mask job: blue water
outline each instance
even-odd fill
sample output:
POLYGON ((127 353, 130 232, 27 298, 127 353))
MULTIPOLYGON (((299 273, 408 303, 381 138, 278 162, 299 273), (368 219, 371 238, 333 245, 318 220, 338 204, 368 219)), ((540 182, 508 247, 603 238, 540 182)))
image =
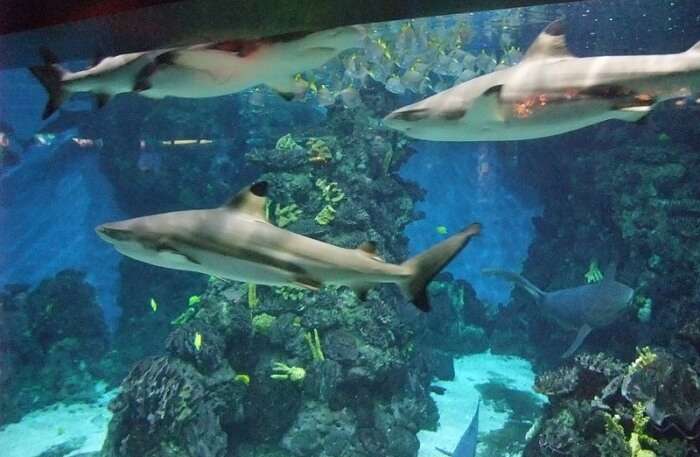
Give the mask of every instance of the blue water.
POLYGON ((482 223, 484 227, 481 237, 467 247, 465 255, 456 257, 446 269, 456 277, 468 280, 475 289, 479 298, 492 305, 504 303, 510 295, 510 288, 501 281, 484 277, 480 272, 483 268, 496 267, 519 272, 534 233, 532 218, 540 214, 542 208, 530 195, 530 190, 523 182, 517 189, 504 183, 502 159, 494 147, 487 144, 471 143, 438 143, 416 142, 417 152, 402 169, 401 175, 419 183, 427 192, 425 200, 417 203, 416 210, 424 212, 425 218, 414 222, 407 227, 406 232, 410 240, 409 247, 413 254, 423 251, 453 233, 475 221, 482 223), (446 227, 447 235, 438 234, 438 227, 446 227))

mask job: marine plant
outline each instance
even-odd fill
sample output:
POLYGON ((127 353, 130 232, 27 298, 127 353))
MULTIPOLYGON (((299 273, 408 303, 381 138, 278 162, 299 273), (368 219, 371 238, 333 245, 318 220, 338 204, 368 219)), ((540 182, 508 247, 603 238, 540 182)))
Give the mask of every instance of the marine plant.
POLYGON ((268 334, 271 327, 275 322, 277 318, 273 316, 266 313, 262 313, 257 315, 253 317, 252 322, 253 329, 255 333, 266 335, 268 334))
POLYGON ((316 187, 320 189, 322 193, 323 200, 329 204, 337 203, 343 200, 345 196, 345 194, 340 188, 337 182, 329 182, 324 178, 318 178, 315 183, 316 187))
POLYGON ((304 337, 308 344, 314 361, 321 361, 325 360, 325 358, 321 346, 318 330, 314 328, 313 332, 306 332, 304 337))
POLYGON ((320 225, 327 225, 331 223, 335 219, 335 215, 336 211, 331 205, 325 205, 322 209, 316 216, 314 220, 320 225))
POLYGON ((632 362, 628 368, 628 374, 632 374, 654 363, 657 358, 657 354, 653 352, 651 348, 647 346, 641 348, 637 348, 638 358, 633 362, 632 362))
POLYGON ((291 366, 278 362, 273 362, 273 373, 270 377, 276 380, 286 380, 298 383, 302 383, 306 375, 306 371, 303 367, 291 366))
POLYGON ((587 283, 591 283, 600 282, 603 278, 603 273, 600 271, 597 260, 592 260, 589 265, 589 269, 584 275, 587 283))
POLYGON ((633 430, 630 436, 629 442, 631 453, 633 457, 655 457, 655 453, 650 450, 644 450, 641 445, 642 444, 649 446, 656 446, 658 441, 646 433, 646 427, 650 419, 646 414, 645 405, 641 402, 636 402, 633 407, 634 411, 633 416, 633 430))
POLYGON ((296 204, 292 203, 292 204, 285 206, 281 206, 280 204, 276 204, 274 213, 276 222, 278 226, 283 228, 292 223, 297 221, 302 214, 302 210, 296 204))
POLYGON ((297 143, 296 143, 291 134, 289 133, 278 139, 275 145, 275 149, 282 151, 288 151, 297 149, 302 147, 297 143))
POLYGON ((257 288, 256 284, 252 283, 248 283, 248 292, 247 294, 248 306, 250 310, 257 308, 258 304, 259 304, 259 300, 257 296, 257 288))
POLYGON ((282 286, 274 288, 275 294, 280 295, 283 299, 293 301, 300 301, 304 297, 305 293, 304 289, 296 287, 288 286, 282 286))
POLYGON ((312 137, 307 140, 306 144, 309 149, 309 162, 316 163, 325 164, 329 162, 334 158, 327 143, 323 139, 315 137, 312 137))

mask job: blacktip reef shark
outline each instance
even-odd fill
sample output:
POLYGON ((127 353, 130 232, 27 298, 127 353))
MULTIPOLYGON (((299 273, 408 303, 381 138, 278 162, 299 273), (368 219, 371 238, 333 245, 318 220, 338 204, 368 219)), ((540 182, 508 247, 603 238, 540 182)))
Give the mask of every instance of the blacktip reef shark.
POLYGON ((436 448, 436 450, 445 455, 451 457, 475 457, 478 441, 479 417, 479 412, 481 399, 479 398, 475 412, 468 427, 463 434, 454 451, 450 452, 440 448, 436 448))
POLYGON ((378 256, 374 243, 364 243, 356 249, 346 249, 306 237, 275 226, 267 220, 265 213, 268 186, 266 182, 258 182, 244 189, 222 206, 214 209, 182 211, 159 214, 100 225, 96 229, 97 234, 121 253, 136 260, 167 268, 198 272, 221 278, 274 286, 289 285, 315 291, 327 284, 345 285, 354 289, 362 299, 369 288, 376 283, 396 283, 406 298, 412 301, 421 311, 430 311, 430 305, 426 291, 427 285, 438 272, 460 252, 482 228, 478 222, 401 264, 386 263, 378 256))
POLYGON ((482 270, 483 274, 488 275, 499 276, 516 284, 532 295, 545 312, 564 328, 578 330, 576 337, 561 358, 567 358, 575 352, 594 328, 603 327, 612 323, 632 306, 633 289, 615 280, 616 267, 611 263, 606 270, 601 281, 586 285, 549 292, 544 292, 522 276, 512 272, 492 269, 482 270))
POLYGON ((29 68, 50 95, 42 117, 46 119, 73 93, 90 92, 96 95, 98 106, 103 106, 114 95, 130 92, 137 92, 144 96, 158 99, 170 96, 188 98, 204 98, 232 94, 263 83, 277 91, 286 99, 292 99, 298 91, 294 77, 299 73, 319 67, 346 49, 360 46, 365 33, 359 26, 348 26, 311 33, 301 32, 256 39, 244 39, 202 44, 194 46, 131 53, 100 59, 92 66, 82 71, 72 72, 60 66, 56 57, 46 49, 41 50, 44 65, 29 68))
POLYGON ((575 57, 568 50, 561 20, 555 21, 545 28, 532 44, 519 64, 472 79, 416 103, 397 109, 384 118, 384 124, 417 139, 440 141, 496 141, 533 139, 561 134, 612 119, 635 122, 645 117, 655 105, 669 99, 688 96, 700 91, 700 41, 685 52, 663 55, 575 57))

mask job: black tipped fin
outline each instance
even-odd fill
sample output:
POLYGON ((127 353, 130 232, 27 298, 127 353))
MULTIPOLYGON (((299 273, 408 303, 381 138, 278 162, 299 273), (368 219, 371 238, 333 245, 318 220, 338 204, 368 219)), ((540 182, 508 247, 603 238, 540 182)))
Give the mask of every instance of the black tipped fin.
POLYGON ((377 253, 377 246, 375 242, 373 241, 365 241, 359 245, 357 249, 366 253, 371 254, 373 255, 377 253))
POLYGON ((573 57, 567 46, 563 21, 560 19, 552 22, 541 32, 526 52, 523 58, 523 62, 529 60, 547 58, 556 58, 573 57))
POLYGON ((318 291, 322 287, 322 283, 312 278, 308 277, 303 277, 302 276, 294 278, 294 285, 301 288, 311 291, 318 291))
POLYGON ((151 88, 152 86, 150 79, 154 73, 164 66, 173 65, 176 57, 176 51, 170 51, 160 54, 152 60, 153 61, 144 66, 136 75, 132 89, 137 92, 145 91, 151 88))
POLYGON ((399 282, 403 295, 413 303, 420 310, 427 313, 431 308, 427 292, 427 287, 430 282, 469 242, 471 238, 479 234, 481 230, 481 224, 473 223, 465 229, 441 242, 422 253, 404 262, 401 266, 407 269, 410 276, 399 282))
POLYGON ((110 99, 110 95, 105 93, 97 93, 96 95, 95 93, 96 99, 96 101, 98 109, 102 108, 108 103, 110 99))
POLYGON ((30 67, 30 71, 42 85, 48 94, 48 100, 42 115, 42 119, 46 119, 59 109, 67 94, 63 89, 62 82, 66 71, 59 66, 57 57, 51 51, 46 48, 41 48, 39 51, 44 63, 43 65, 30 67))
POLYGON ((352 289, 355 293, 359 300, 363 302, 367 300, 368 294, 369 291, 372 285, 368 283, 365 283, 361 284, 357 284, 352 286, 352 289))
POLYGON ((247 214, 261 221, 269 222, 266 213, 268 186, 267 181, 258 181, 242 190, 232 197, 229 200, 224 206, 227 209, 247 214))
POLYGON ((285 92, 277 91, 277 94, 285 100, 287 101, 291 101, 294 100, 295 96, 296 95, 292 92, 285 92))

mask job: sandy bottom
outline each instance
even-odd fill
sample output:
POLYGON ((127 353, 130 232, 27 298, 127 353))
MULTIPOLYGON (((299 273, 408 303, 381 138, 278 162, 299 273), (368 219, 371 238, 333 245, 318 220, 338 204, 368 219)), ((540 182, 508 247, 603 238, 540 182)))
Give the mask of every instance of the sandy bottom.
POLYGON ((0 429, 0 445, 2 449, 1 453, 3 457, 36 457, 47 451, 51 451, 66 457, 76 457, 100 451, 107 432, 107 428, 111 415, 107 407, 108 402, 116 395, 116 390, 104 393, 96 403, 76 403, 68 405, 60 403, 30 413, 23 417, 20 422, 7 425, 0 429))
POLYGON ((516 436, 524 444, 524 435, 546 401, 546 397, 533 392, 534 375, 530 363, 520 358, 483 353, 463 357, 455 361, 455 381, 438 381, 434 384, 447 389, 444 395, 432 394, 440 413, 440 423, 437 432, 425 431, 419 432, 418 437, 421 443, 418 457, 434 457, 440 454, 435 451, 436 446, 452 452, 468 426, 475 411, 479 397, 483 398, 479 418, 479 445, 477 451, 477 457, 496 455, 506 457, 519 455, 520 447, 513 439, 508 438, 508 434, 516 436), (498 446, 498 441, 509 441, 511 446, 498 446))

